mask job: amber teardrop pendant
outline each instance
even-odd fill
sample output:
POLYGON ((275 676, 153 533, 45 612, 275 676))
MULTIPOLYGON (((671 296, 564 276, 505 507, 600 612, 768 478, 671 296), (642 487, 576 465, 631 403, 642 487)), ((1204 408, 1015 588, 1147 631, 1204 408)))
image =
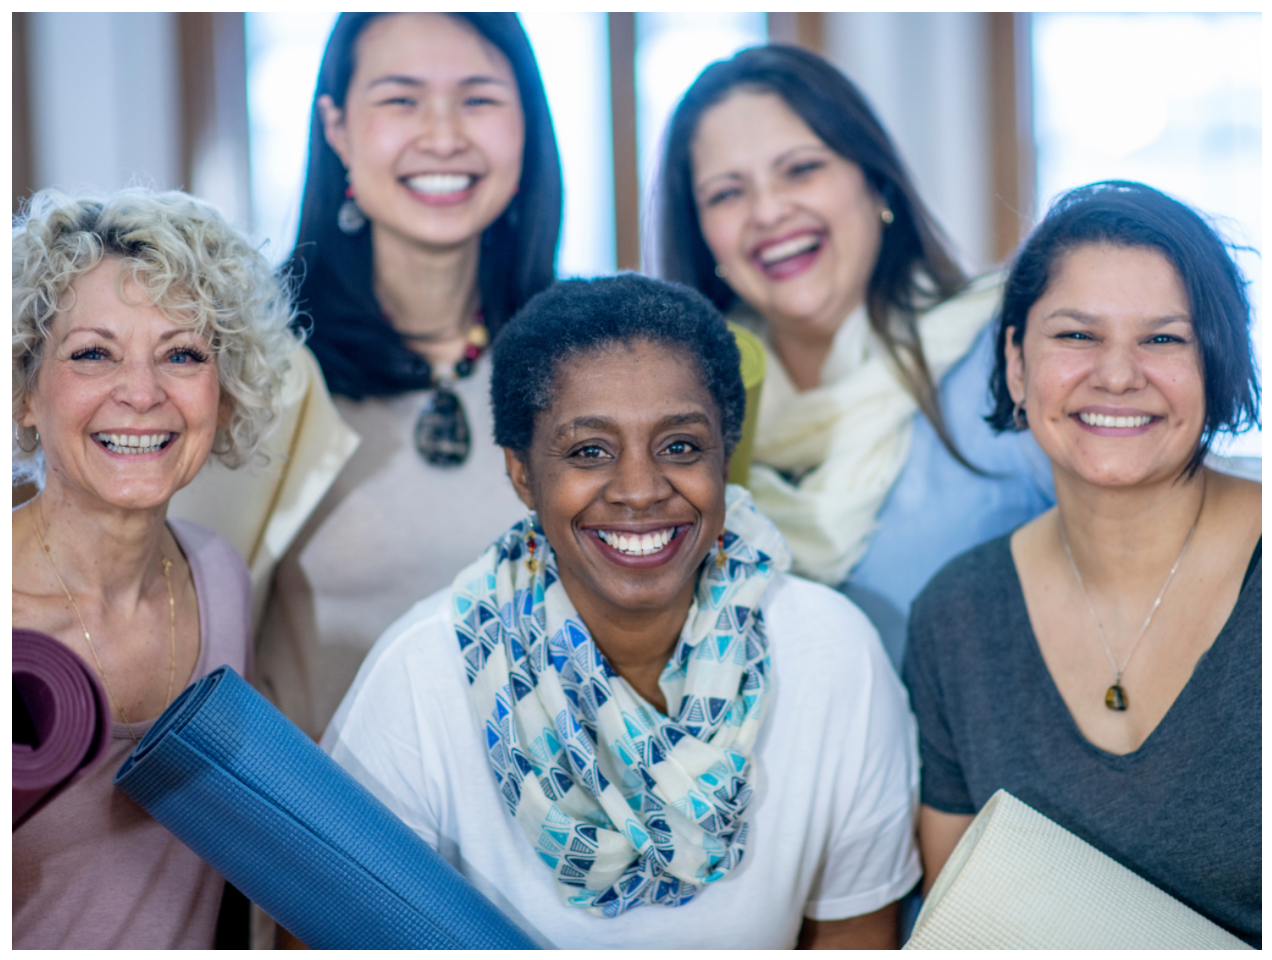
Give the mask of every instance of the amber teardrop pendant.
POLYGON ((1126 711, 1128 702, 1125 690, 1120 685, 1115 683, 1106 691, 1105 702, 1108 709, 1116 711, 1126 711))
POLYGON ((471 434, 465 411, 459 397, 444 384, 439 384, 421 411, 415 427, 415 444, 420 455, 429 463, 435 466, 447 467, 463 465, 471 450, 471 434))

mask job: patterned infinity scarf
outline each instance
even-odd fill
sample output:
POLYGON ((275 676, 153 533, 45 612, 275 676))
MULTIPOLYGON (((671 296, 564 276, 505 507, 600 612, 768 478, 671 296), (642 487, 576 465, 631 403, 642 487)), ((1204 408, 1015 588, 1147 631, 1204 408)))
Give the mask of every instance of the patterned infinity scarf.
POLYGON ((775 574, 789 567, 789 554, 777 529, 756 510, 744 488, 727 487, 723 567, 714 548, 702 566, 696 594, 680 639, 659 681, 670 715, 661 716, 608 665, 559 582, 555 557, 533 515, 512 528, 457 577, 452 589, 453 620, 478 714, 484 716, 489 758, 501 795, 543 863, 553 872, 564 902, 610 918, 643 903, 682 905, 737 866, 746 848, 749 759, 761 722, 769 684, 767 639, 759 600, 775 574), (540 550, 537 575, 527 570, 525 537, 532 524, 540 550))

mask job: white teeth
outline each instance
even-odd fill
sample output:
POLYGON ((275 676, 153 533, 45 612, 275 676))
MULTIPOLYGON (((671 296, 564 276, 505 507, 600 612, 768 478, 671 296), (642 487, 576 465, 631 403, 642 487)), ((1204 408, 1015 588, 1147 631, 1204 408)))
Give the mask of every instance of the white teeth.
POLYGON ((407 180, 407 185, 412 189, 421 193, 433 195, 444 195, 457 193, 469 188, 475 179, 472 175, 464 174, 449 174, 423 174, 412 177, 407 180))
POLYGON ((124 435, 100 433, 93 435, 95 439, 104 444, 111 452, 129 454, 143 454, 155 452, 163 447, 175 434, 169 433, 159 433, 151 435, 124 435))
POLYGON ((1124 428, 1131 428, 1138 427, 1148 424, 1153 418, 1149 416, 1112 416, 1095 413, 1081 412, 1078 418, 1086 425, 1101 427, 1124 428))
POLYGON ((759 256, 762 263, 769 265, 815 248, 820 245, 820 237, 813 234, 800 236, 767 248, 762 251, 759 256))
POLYGON ((643 556, 658 552, 666 546, 674 535, 675 528, 669 528, 664 530, 642 535, 635 534, 627 535, 618 532, 598 531, 598 534, 603 541, 618 551, 631 556, 643 556))

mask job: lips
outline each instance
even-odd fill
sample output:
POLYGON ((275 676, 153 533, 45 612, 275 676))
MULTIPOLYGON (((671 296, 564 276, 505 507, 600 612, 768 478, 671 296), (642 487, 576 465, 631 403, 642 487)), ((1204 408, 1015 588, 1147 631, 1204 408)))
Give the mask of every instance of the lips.
POLYGON ((757 268, 771 279, 784 279, 801 273, 815 262, 825 242, 825 234, 817 231, 805 231, 766 242, 756 247, 750 258, 757 268))
POLYGON ((1080 412, 1077 417, 1085 424, 1089 426, 1124 429, 1135 428, 1148 425, 1155 418, 1148 415, 1134 415, 1116 416, 1097 413, 1080 412))
POLYGON ((105 432, 92 434, 92 438, 112 453, 128 455, 138 455, 155 453, 165 448, 177 435, 171 432, 157 432, 149 434, 119 434, 105 432))
POLYGON ((583 531, 598 544, 603 555, 612 562, 627 567, 647 567, 658 566, 672 559, 687 539, 686 532, 692 529, 692 524, 681 524, 643 530, 628 530, 612 528, 591 528, 583 531))
POLYGON ((461 198, 475 186, 479 178, 476 174, 455 172, 420 173, 403 179, 404 184, 423 199, 443 202, 461 198))

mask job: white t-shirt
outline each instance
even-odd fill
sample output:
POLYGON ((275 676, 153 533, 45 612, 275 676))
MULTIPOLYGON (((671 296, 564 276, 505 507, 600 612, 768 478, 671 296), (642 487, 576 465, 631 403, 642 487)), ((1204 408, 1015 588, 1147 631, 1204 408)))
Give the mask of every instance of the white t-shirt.
POLYGON ((792 576, 778 575, 761 601, 770 640, 772 686, 766 716, 753 754, 750 838, 740 867, 682 907, 643 905, 614 918, 597 917, 561 901, 555 882, 498 794, 484 741, 484 718, 475 714, 451 619, 449 589, 420 602, 379 638, 321 742, 326 750, 542 945, 571 949, 646 948, 789 948, 794 946, 804 917, 829 921, 870 913, 905 895, 922 872, 913 837, 918 804, 917 733, 906 695, 868 619, 840 593, 792 576))

